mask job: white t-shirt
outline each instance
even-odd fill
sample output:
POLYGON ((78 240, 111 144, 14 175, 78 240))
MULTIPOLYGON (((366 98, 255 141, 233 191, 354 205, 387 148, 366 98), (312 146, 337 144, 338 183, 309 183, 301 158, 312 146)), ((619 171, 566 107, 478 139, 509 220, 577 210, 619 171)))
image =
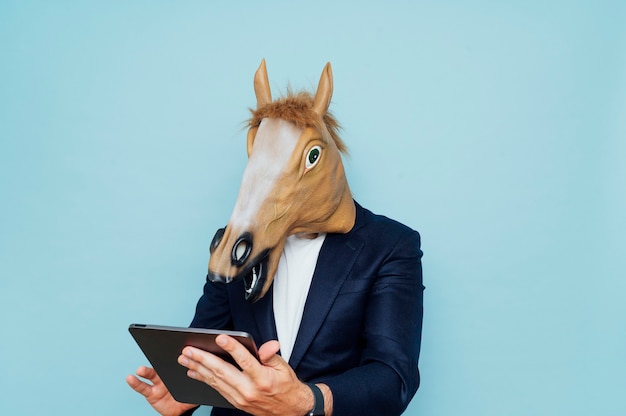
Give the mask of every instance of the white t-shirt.
POLYGON ((282 357, 288 362, 295 343, 308 293, 321 247, 327 234, 319 234, 315 239, 301 238, 295 235, 287 237, 286 241, 273 282, 273 304, 275 321, 282 357))

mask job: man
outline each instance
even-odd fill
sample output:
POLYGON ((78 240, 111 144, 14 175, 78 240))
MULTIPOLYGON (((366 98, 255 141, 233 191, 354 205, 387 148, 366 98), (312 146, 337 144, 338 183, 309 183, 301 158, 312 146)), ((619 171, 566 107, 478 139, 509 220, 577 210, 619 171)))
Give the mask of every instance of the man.
MULTIPOLYGON (((212 243, 208 277, 191 326, 200 328, 233 329, 250 333, 260 345, 258 361, 240 344, 228 336, 219 336, 216 342, 235 359, 242 371, 207 352, 186 346, 178 362, 189 369, 188 375, 213 387, 239 410, 214 408, 212 414, 218 416, 249 414, 260 415, 398 415, 403 412, 419 386, 418 362, 421 338, 423 299, 420 240, 419 233, 397 222, 364 209, 352 199, 339 154, 345 148, 337 134, 338 124, 328 112, 332 90, 332 73, 329 64, 325 67, 315 97, 308 94, 290 95, 283 100, 272 101, 264 60, 255 76, 256 110, 252 111, 248 141, 249 160, 238 199, 228 227, 218 230, 212 243)), ((150 384, 128 375, 126 382, 163 415, 179 415, 195 410, 195 405, 176 403, 152 368, 141 367, 136 373, 150 384)))

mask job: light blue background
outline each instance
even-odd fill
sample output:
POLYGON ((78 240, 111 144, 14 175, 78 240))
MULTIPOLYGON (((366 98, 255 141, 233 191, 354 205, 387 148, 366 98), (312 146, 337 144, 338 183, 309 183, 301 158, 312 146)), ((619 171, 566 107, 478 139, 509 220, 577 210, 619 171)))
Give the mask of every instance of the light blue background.
POLYGON ((487 1, 352 2, 82 1, 1 1, 0 8, 0 414, 51 415, 152 414, 146 404, 125 385, 124 377, 146 361, 125 329, 130 322, 188 325, 204 281, 209 243, 214 231, 228 221, 246 159, 242 122, 255 102, 251 79, 262 57, 266 58, 273 91, 315 87, 325 62, 332 61, 335 85, 332 109, 342 124, 351 155, 346 161, 348 178, 358 202, 420 230, 423 239, 426 307, 421 362, 423 382, 406 415, 626 415, 626 258, 624 254, 626 226, 626 6, 620 1, 487 1))

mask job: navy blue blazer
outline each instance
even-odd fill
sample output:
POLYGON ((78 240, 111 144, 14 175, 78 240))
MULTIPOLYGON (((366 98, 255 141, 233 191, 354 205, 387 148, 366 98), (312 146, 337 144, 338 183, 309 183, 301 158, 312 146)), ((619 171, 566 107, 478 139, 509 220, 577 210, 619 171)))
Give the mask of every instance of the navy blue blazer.
MULTIPOLYGON (((356 224, 348 234, 328 234, 322 246, 306 302, 300 327, 289 363, 302 381, 323 382, 329 386, 333 394, 334 416, 355 415, 398 415, 402 413, 417 390, 420 382, 418 363, 420 349, 423 309, 423 294, 420 237, 417 232, 384 216, 376 215, 356 204, 356 224)), ((251 304, 244 299, 243 282, 226 284, 206 282, 204 292, 197 305, 192 327, 231 329, 250 332, 259 345, 269 340, 277 339, 272 303, 272 289, 257 303, 251 304)), ((241 415, 246 414, 235 410, 214 408, 212 415, 241 415)))

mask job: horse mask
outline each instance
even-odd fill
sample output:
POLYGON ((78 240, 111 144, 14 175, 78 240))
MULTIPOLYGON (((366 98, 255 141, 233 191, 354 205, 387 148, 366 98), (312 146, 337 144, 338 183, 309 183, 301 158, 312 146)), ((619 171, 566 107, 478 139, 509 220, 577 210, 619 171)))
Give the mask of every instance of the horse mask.
POLYGON ((290 235, 296 234, 313 237, 320 233, 348 233, 355 223, 355 206, 346 178, 340 153, 346 149, 338 134, 339 124, 328 111, 332 95, 333 82, 330 62, 326 64, 314 96, 305 92, 294 94, 289 91, 286 97, 272 101, 265 61, 263 60, 255 74, 254 84, 257 106, 248 122, 247 145, 248 159, 236 203, 227 226, 217 231, 210 246, 210 257, 207 277, 210 281, 228 283, 244 279, 245 299, 253 303, 264 296, 271 286, 286 239, 290 235))

